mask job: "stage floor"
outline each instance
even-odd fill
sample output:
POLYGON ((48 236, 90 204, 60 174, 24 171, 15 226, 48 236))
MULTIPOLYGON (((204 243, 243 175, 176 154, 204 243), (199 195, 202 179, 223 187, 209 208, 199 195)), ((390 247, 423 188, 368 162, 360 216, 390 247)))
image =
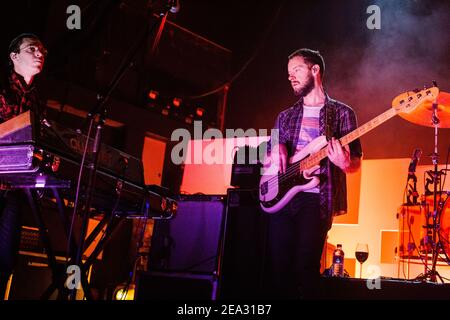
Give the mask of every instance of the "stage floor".
POLYGON ((409 300, 416 299, 420 300, 429 299, 441 299, 446 300, 450 299, 450 284, 447 284, 399 279, 387 278, 373 279, 339 278, 323 277, 320 280, 319 299, 336 300, 351 300, 355 299, 368 300, 409 300))

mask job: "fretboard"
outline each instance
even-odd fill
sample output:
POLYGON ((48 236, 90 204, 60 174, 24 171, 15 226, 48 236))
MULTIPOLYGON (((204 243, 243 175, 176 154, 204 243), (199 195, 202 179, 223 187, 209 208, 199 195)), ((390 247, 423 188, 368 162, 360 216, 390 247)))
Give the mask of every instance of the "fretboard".
MULTIPOLYGON (((350 143, 393 117, 397 114, 397 110, 391 108, 386 111, 373 119, 339 139, 342 146, 348 145, 350 143)), ((304 170, 312 167, 319 164, 321 160, 327 157, 327 147, 322 148, 322 149, 306 158, 306 159, 300 161, 300 170, 304 170)))

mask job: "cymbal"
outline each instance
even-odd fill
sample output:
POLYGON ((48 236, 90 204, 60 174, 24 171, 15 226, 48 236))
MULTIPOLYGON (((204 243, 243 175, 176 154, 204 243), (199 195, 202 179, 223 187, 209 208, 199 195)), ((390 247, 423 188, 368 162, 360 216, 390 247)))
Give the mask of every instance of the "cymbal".
MULTIPOLYGON (((432 120, 432 116, 433 112, 432 105, 433 101, 429 101, 425 100, 425 101, 418 105, 415 109, 408 113, 400 113, 399 115, 406 120, 413 123, 424 126, 430 127, 434 127, 432 120)), ((438 125, 439 128, 450 128, 450 93, 443 92, 439 92, 437 100, 438 107, 437 108, 437 116, 440 121, 438 125)), ((397 96, 393 101, 393 106, 401 100, 406 98, 410 95, 414 94, 413 90, 397 96)))

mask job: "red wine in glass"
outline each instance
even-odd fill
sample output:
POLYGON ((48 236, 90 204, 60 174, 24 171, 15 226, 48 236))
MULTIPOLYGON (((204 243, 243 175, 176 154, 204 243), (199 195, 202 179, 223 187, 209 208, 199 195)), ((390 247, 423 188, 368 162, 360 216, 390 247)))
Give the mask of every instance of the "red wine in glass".
POLYGON ((356 258, 361 264, 365 262, 368 258, 368 252, 360 252, 356 251, 355 254, 356 258))
POLYGON ((368 258, 369 253, 368 246, 367 244, 363 243, 358 243, 355 252, 355 256, 358 261, 360 264, 360 279, 362 276, 362 265, 368 258))

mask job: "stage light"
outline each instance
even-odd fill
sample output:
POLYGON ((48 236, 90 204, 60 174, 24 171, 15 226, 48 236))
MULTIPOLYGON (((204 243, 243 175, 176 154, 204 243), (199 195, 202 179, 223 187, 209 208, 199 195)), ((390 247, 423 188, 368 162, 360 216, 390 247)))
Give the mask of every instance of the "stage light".
POLYGON ((152 100, 156 100, 158 98, 159 94, 158 92, 154 90, 150 90, 148 93, 148 97, 152 100))
POLYGON ((113 295, 113 299, 116 300, 134 300, 135 290, 135 284, 130 284, 128 285, 125 283, 116 287, 113 295))
POLYGON ((174 97, 172 102, 175 107, 180 107, 181 103, 182 103, 182 99, 174 97))
POLYGON ((188 124, 192 124, 193 122, 193 115, 191 114, 185 117, 185 122, 188 124))
POLYGON ((196 111, 196 115, 199 117, 202 117, 205 111, 206 110, 200 107, 197 107, 196 111))
POLYGON ((170 112, 170 105, 167 105, 166 107, 162 109, 161 113, 166 116, 168 116, 170 112))

